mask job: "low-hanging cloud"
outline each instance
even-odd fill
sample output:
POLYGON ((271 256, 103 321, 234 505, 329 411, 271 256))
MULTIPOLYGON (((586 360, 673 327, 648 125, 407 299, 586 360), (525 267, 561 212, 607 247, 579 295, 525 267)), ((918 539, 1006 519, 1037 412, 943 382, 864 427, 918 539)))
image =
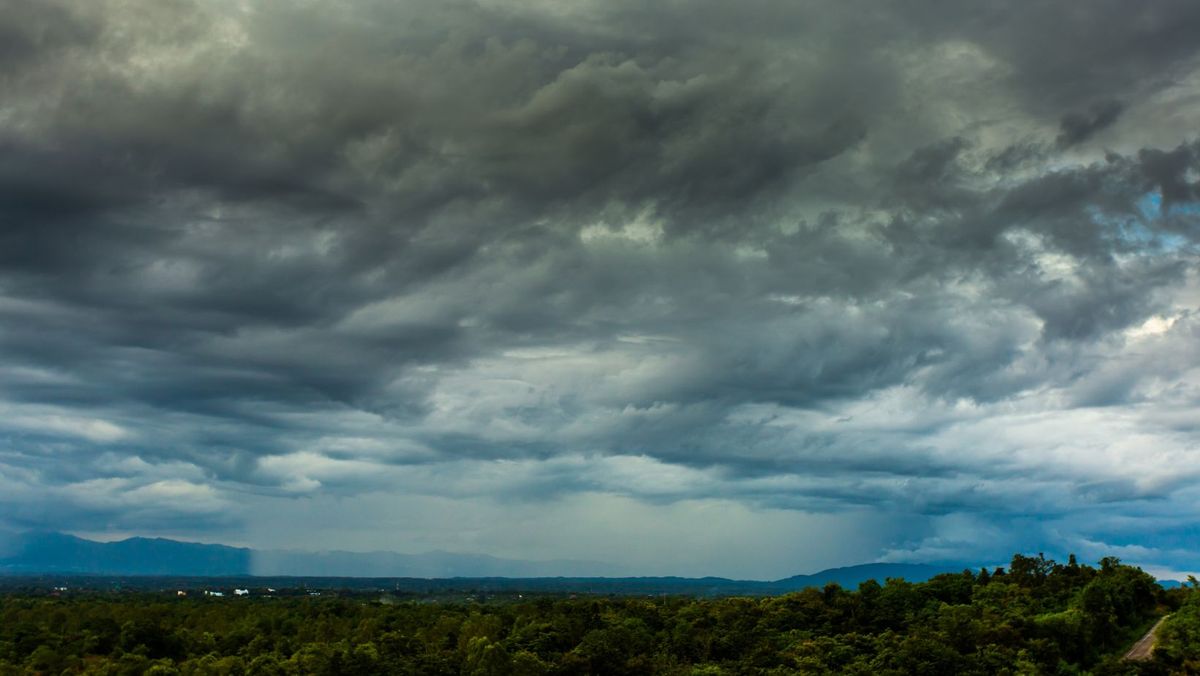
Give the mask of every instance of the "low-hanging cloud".
MULTIPOLYGON (((683 524, 689 503, 738 505, 738 526, 780 533, 781 515, 865 524, 853 555, 900 559, 1002 556, 1024 534, 1093 552, 1110 542, 1158 565, 1197 567, 1172 535, 1199 505, 1185 473, 1196 447, 1200 146, 1194 131, 1200 13, 1192 2, 976 7, 925 3, 864 13, 853 3, 658 4, 145 2, 0 0, 0 488, 0 521, 11 527, 159 533, 243 541, 331 499, 345 519, 418 504, 444 511, 439 527, 479 528, 479 512, 503 521, 536 505, 608 505, 615 521, 630 510, 683 524), (1115 46, 1083 50, 1071 35, 1115 46)), ((605 559, 605 553, 545 536, 523 535, 532 555, 605 559)), ((515 554, 494 538, 452 540, 414 531, 412 543, 515 554)), ((779 572, 827 559, 789 549, 770 568, 779 572)), ((738 562, 714 556, 715 572, 738 574, 738 562)))

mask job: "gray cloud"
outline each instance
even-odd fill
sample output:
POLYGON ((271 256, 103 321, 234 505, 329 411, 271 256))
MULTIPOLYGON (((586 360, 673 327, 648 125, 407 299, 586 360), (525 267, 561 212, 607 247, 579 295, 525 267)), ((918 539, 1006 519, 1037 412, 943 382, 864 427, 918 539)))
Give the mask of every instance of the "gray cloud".
POLYGON ((1069 147, 1084 142, 1116 121, 1124 109, 1124 104, 1114 100, 1110 100, 1095 104, 1086 112, 1075 112, 1065 115, 1060 122, 1061 131, 1057 139, 1059 147, 1069 147))
MULTIPOLYGON (((1189 119, 1199 76, 1194 3, 966 7, 931 1, 891 10, 764 1, 742 5, 431 3, 0 2, 4 99, 0 103, 0 407, 0 520, 10 526, 256 538, 321 501, 338 500, 343 518, 407 500, 446 512, 441 524, 479 524, 475 509, 499 518, 561 503, 614 510, 589 522, 658 515, 689 533, 687 504, 737 505, 737 526, 779 533, 785 516, 868 523, 873 556, 994 555, 970 533, 1022 533, 1031 519, 1062 541, 1139 547, 1148 562, 1191 567, 1172 538, 1138 540, 1112 524, 1122 517, 1145 523, 1196 509, 1187 484, 1169 479, 1195 448, 1195 325, 1200 154, 1189 119)), ((551 535, 526 543, 549 558, 606 558, 551 535)), ((491 554, 517 555, 482 537, 491 554)), ((413 541, 452 546, 427 532, 413 541)))

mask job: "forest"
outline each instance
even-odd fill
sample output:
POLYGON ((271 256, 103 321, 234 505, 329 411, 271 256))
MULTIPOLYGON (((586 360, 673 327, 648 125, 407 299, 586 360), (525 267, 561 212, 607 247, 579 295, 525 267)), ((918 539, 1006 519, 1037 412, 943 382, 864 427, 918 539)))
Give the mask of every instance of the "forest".
POLYGON ((442 602, 374 596, 180 597, 174 593, 8 593, 0 596, 0 674, 268 674, 573 675, 872 674, 1200 674, 1200 595, 1195 582, 1167 591, 1141 570, 1107 557, 1094 566, 1017 554, 1008 567, 939 575, 921 584, 897 579, 864 582, 852 591, 833 584, 778 596, 717 598, 541 595, 535 597, 442 602), (1164 614, 1157 647, 1148 662, 1123 661, 1124 651, 1164 614))

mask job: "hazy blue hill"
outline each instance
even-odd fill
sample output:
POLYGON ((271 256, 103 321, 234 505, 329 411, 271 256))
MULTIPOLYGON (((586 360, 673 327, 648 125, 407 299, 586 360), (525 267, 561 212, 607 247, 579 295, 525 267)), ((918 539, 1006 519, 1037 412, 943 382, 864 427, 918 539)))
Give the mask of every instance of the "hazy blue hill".
POLYGON ((775 585, 791 589, 796 589, 814 586, 823 586, 830 583, 835 583, 845 588, 853 589, 866 580, 874 579, 882 583, 888 578, 903 578, 911 582, 923 582, 938 574, 952 572, 960 572, 969 566, 953 564, 941 566, 922 564, 884 563, 870 563, 846 567, 832 568, 808 575, 798 575, 776 581, 775 585))
POLYGON ((542 577, 565 573, 578 576, 620 575, 625 571, 614 565, 583 561, 528 561, 505 559, 485 555, 438 552, 419 554, 376 552, 256 550, 222 545, 181 542, 167 539, 137 537, 115 542, 98 542, 60 533, 38 532, 6 536, 0 544, 0 572, 11 574, 57 573, 103 575, 202 576, 220 577, 255 576, 453 578, 458 577, 542 577))
POLYGON ((0 572, 20 575, 47 574, 206 577, 240 577, 245 576, 323 578, 335 586, 347 578, 386 580, 406 579, 404 586, 423 589, 535 590, 605 594, 671 594, 709 596, 775 594, 834 583, 853 590, 864 580, 900 577, 917 583, 943 572, 960 572, 964 566, 876 563, 830 569, 808 575, 798 575, 774 581, 734 580, 716 577, 620 577, 624 571, 615 566, 587 561, 522 561, 481 555, 440 552, 405 554, 390 552, 303 551, 264 550, 136 537, 106 544, 59 533, 27 533, 9 537, 0 545, 0 572))
POLYGON ((137 537, 115 542, 98 542, 59 533, 39 533, 18 534, 7 544, 5 557, 0 558, 0 570, 12 573, 40 573, 47 572, 89 574, 225 576, 247 575, 250 570, 251 550, 221 545, 190 543, 158 538, 151 539, 137 537))

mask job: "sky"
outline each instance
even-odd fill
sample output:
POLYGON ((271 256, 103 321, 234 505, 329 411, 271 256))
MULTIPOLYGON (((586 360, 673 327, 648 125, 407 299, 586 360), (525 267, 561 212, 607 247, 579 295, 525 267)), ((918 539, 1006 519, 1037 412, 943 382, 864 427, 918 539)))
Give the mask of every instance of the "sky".
POLYGON ((143 535, 271 548, 475 552, 510 558, 608 561, 640 574, 714 575, 766 579, 859 562, 1005 562, 1015 551, 1117 557, 1155 571, 1200 571, 1200 40, 1200 5, 1193 0, 1024 2, 713 0, 0 0, 0 530, 58 530, 104 539, 143 535))

